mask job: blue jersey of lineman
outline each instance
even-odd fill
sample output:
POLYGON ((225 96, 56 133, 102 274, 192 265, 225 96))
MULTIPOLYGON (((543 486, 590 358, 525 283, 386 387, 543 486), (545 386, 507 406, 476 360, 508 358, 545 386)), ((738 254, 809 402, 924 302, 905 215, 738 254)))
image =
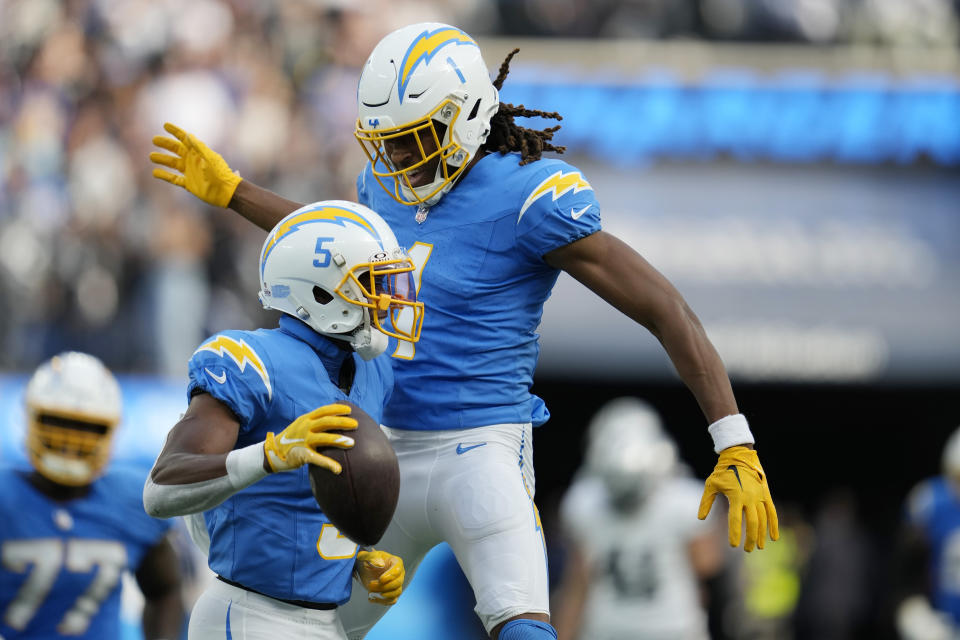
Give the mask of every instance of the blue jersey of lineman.
POLYGON ((0 468, 0 551, 0 638, 11 640, 18 638, 45 639, 64 638, 114 639, 120 636, 119 613, 122 574, 125 570, 136 571, 148 550, 158 544, 171 526, 170 522, 149 517, 142 507, 142 486, 146 474, 127 468, 112 467, 94 482, 85 496, 58 502, 36 489, 27 479, 28 471, 0 468))
MULTIPOLYGON (((240 423, 237 449, 265 440, 267 432, 279 433, 296 418, 320 406, 348 399, 379 421, 394 381, 389 360, 383 357, 366 362, 351 352, 341 350, 331 341, 290 316, 282 316, 278 330, 225 331, 202 343, 189 361, 190 396, 202 389, 231 409, 240 423), (357 370, 349 396, 330 381, 347 357, 353 358, 357 370)), ((356 545, 341 535, 320 510, 312 494, 306 465, 299 469, 273 474, 238 492, 219 505, 204 512, 210 543, 208 562, 213 572, 258 592, 278 599, 317 602, 342 603, 349 600, 356 545)))
POLYGON ((950 615, 955 625, 960 625, 960 497, 945 477, 936 477, 921 483, 911 492, 907 508, 907 520, 920 529, 930 547, 930 575, 934 578, 930 581, 932 592, 932 603, 935 608, 950 615))
POLYGON ((399 204, 378 185, 369 163, 358 180, 359 201, 384 217, 421 271, 418 298, 426 307, 421 338, 415 346, 400 342, 393 359, 397 385, 383 423, 391 427, 407 429, 440 429, 467 428, 504 423, 544 423, 550 417, 543 401, 529 392, 539 351, 537 330, 545 303, 560 273, 543 261, 544 254, 600 230, 600 209, 592 188, 579 170, 557 159, 543 159, 520 167, 520 155, 492 153, 478 160, 466 176, 430 210, 422 224, 415 220, 416 207, 399 204))

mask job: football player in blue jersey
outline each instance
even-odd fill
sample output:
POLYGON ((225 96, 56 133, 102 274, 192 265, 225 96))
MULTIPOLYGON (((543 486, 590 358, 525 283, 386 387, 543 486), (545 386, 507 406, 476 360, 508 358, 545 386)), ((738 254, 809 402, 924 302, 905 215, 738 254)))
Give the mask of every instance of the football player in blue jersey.
MULTIPOLYGON (((546 557, 534 497, 530 430, 550 417, 544 403, 530 392, 539 347, 536 332, 544 304, 562 269, 656 335, 706 416, 719 460, 706 485, 698 516, 705 518, 718 492, 729 499, 729 542, 738 546, 746 523, 745 550, 750 551, 779 536, 776 513, 746 418, 739 412, 725 368, 700 323, 676 289, 632 248, 600 228, 600 208, 589 181, 578 169, 560 160, 540 158, 543 151, 563 151, 551 142, 556 126, 539 131, 517 126, 516 116, 561 116, 500 102, 498 92, 509 70, 510 53, 493 82, 475 40, 457 28, 437 23, 410 24, 382 38, 366 62, 359 82, 356 136, 370 159, 357 182, 359 200, 385 217, 414 262, 420 299, 431 309, 420 343, 399 342, 391 351, 397 386, 382 421, 401 462, 401 500, 386 538, 412 571, 430 547, 447 540, 477 595, 476 611, 493 639, 550 638, 546 557)), ((154 176, 184 188, 211 205, 231 208, 266 230, 298 204, 241 179, 222 158, 194 136, 169 123, 153 141, 167 152, 153 152, 154 176)), ((359 600, 345 608, 344 620, 351 637, 361 638, 378 614, 359 600)), ((396 321, 408 331, 416 319, 405 312, 396 321)))
POLYGON ((188 514, 192 537, 207 551, 209 567, 219 577, 199 598, 190 617, 189 637, 262 639, 307 637, 331 640, 345 638, 336 608, 348 601, 354 572, 377 604, 395 603, 403 587, 404 567, 401 558, 379 550, 362 550, 335 527, 317 505, 312 492, 307 463, 340 474, 340 464, 316 450, 323 447, 351 448, 354 439, 329 430, 351 430, 358 425, 343 400, 350 400, 379 422, 395 383, 388 358, 376 358, 386 349, 389 337, 412 342, 418 339, 424 304, 417 302, 412 276, 415 267, 383 220, 364 206, 341 200, 310 204, 285 217, 267 236, 260 257, 260 299, 265 307, 284 312, 275 330, 224 331, 201 343, 189 361, 188 410, 172 429, 144 488, 143 497, 147 512, 160 517, 188 514), (410 332, 392 330, 386 319, 403 311, 417 318, 410 332))
POLYGON ((899 637, 905 640, 952 640, 960 636, 960 428, 945 443, 941 464, 942 474, 918 483, 909 494, 905 510, 905 523, 898 552, 898 569, 896 577, 897 599, 895 621, 899 637))
POLYGON ((178 559, 167 536, 171 524, 145 514, 139 497, 144 473, 115 463, 108 467, 112 438, 121 418, 121 391, 113 375, 95 356, 77 352, 64 352, 39 367, 28 382, 25 395, 28 422, 26 443, 31 469, 0 467, 0 618, 0 638, 47 640, 59 638, 117 639, 121 636, 120 607, 123 572, 133 572, 145 599, 142 622, 145 640, 179 638, 184 624, 178 559))

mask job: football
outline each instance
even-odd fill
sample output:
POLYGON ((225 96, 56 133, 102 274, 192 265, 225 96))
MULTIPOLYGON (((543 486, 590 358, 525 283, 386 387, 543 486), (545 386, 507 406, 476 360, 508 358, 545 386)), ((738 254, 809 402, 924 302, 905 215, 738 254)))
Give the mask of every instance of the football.
POLYGON ((370 546, 378 542, 389 524, 397 505, 400 481, 397 457, 389 441, 377 422, 353 402, 337 401, 351 407, 351 415, 359 423, 355 430, 341 432, 354 438, 355 444, 350 450, 331 447, 319 448, 318 452, 339 462, 343 468, 341 474, 335 475, 320 467, 309 465, 309 475, 313 495, 322 510, 341 533, 360 545, 370 546))

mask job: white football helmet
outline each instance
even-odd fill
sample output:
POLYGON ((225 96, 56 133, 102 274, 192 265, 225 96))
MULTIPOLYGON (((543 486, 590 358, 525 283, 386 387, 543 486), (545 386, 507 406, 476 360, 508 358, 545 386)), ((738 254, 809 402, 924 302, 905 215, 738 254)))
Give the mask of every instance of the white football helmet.
POLYGON ((260 300, 264 307, 278 310, 300 319, 319 333, 349 342, 360 356, 368 360, 381 354, 387 347, 387 336, 411 342, 418 341, 423 319, 423 303, 417 301, 417 292, 413 278, 414 265, 384 220, 369 208, 353 202, 330 200, 306 205, 282 219, 268 235, 262 249, 260 260, 260 300), (385 326, 381 321, 390 318, 392 327, 385 326))
POLYGON ((358 86, 358 117, 355 134, 371 162, 376 179, 387 192, 402 204, 432 206, 451 188, 489 134, 491 119, 499 108, 499 95, 491 80, 477 43, 460 29, 442 23, 419 23, 402 28, 389 34, 378 43, 365 64, 358 86), (413 150, 399 167, 391 159, 387 147, 406 143, 413 150), (429 178, 419 174, 433 170, 429 178))
POLYGON ((611 400, 597 412, 591 422, 587 432, 588 442, 585 462, 588 473, 600 477, 606 485, 615 505, 625 507, 636 505, 646 497, 661 480, 674 472, 678 462, 676 448, 670 436, 663 430, 659 414, 648 404, 631 396, 611 400))
POLYGON ((32 465, 43 476, 56 483, 69 486, 83 486, 89 484, 101 474, 109 458, 113 434, 121 419, 122 405, 120 389, 115 378, 99 359, 85 353, 66 352, 52 358, 37 369, 27 384, 25 396, 28 423, 27 428, 27 450, 32 465))

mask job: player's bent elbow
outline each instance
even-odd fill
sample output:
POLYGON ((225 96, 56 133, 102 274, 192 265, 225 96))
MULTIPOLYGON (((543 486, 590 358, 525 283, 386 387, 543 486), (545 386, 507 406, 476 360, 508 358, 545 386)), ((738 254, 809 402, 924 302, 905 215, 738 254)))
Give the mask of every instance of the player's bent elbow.
POLYGON ((152 477, 148 477, 143 492, 143 502, 146 513, 157 518, 168 518, 202 512, 218 505, 231 496, 237 490, 226 475, 217 478, 189 484, 157 484, 152 477))
POLYGON ((163 486, 155 484, 152 479, 148 479, 144 486, 142 498, 144 508, 147 514, 155 518, 165 519, 184 514, 176 513, 173 507, 172 501, 166 499, 166 493, 163 489, 163 486))

